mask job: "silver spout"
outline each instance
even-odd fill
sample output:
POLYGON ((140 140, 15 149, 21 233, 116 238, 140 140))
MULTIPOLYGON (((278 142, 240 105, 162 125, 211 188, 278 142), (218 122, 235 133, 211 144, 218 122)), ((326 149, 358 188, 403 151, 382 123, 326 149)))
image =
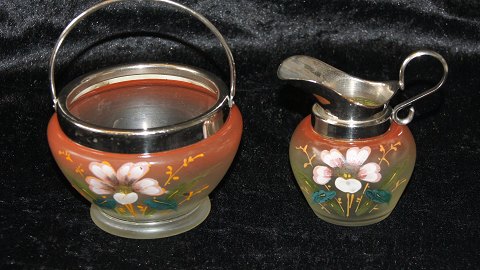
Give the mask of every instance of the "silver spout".
POLYGON ((363 120, 369 118, 383 110, 399 88, 399 82, 395 81, 377 82, 369 81, 357 78, 333 67, 317 59, 308 56, 299 55, 288 58, 282 62, 277 72, 278 77, 283 80, 288 80, 291 84, 315 95, 321 105, 329 114, 340 119, 349 120, 363 120))
POLYGON ((313 94, 319 102, 312 107, 312 126, 316 132, 328 137, 347 139, 354 139, 371 137, 385 133, 393 121, 401 125, 406 125, 413 119, 414 113, 413 103, 438 90, 445 82, 448 72, 448 66, 444 58, 438 53, 427 50, 420 50, 411 54, 404 60, 399 73, 399 81, 392 81, 378 82, 363 80, 348 74, 314 58, 300 55, 289 57, 281 63, 277 72, 278 77, 283 80, 287 80, 293 85, 313 94), (428 55, 438 60, 443 68, 443 76, 435 86, 399 104, 392 109, 388 104, 398 89, 404 90, 405 86, 405 69, 412 59, 428 55), (409 114, 403 118, 399 117, 398 112, 409 107, 409 114))

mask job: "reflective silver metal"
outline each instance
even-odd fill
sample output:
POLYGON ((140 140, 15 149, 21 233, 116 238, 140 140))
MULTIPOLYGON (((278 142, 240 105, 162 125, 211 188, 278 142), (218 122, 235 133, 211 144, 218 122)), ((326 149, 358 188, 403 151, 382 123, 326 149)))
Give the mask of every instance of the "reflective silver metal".
POLYGON ((108 0, 99 3, 84 11, 68 24, 57 41, 51 55, 49 73, 51 91, 54 107, 57 112, 62 130, 73 140, 81 144, 98 150, 121 153, 142 153, 155 152, 173 149, 197 142, 213 134, 220 129, 227 117, 232 106, 235 93, 236 72, 233 56, 225 40, 218 30, 202 15, 187 7, 169 0, 148 0, 152 2, 157 2, 166 4, 191 15, 203 23, 218 39, 226 54, 230 71, 230 87, 229 92, 224 83, 212 74, 201 69, 175 64, 154 64, 150 63, 129 65, 110 68, 93 73, 72 82, 57 95, 55 80, 55 64, 59 50, 67 36, 78 23, 99 9, 120 2, 145 2, 138 0, 108 0), (95 118, 83 119, 72 114, 69 107, 74 101, 99 87, 118 82, 132 80, 139 80, 143 78, 169 80, 194 84, 202 87, 215 94, 217 98, 216 103, 211 107, 199 111, 187 113, 190 109, 187 103, 183 107, 185 115, 178 111, 163 109, 159 107, 153 109, 143 107, 140 100, 134 105, 127 99, 124 109, 129 109, 127 119, 121 109, 111 113, 118 118, 117 125, 112 125, 95 118), (143 117, 142 125, 138 126, 138 117, 143 117), (145 114, 149 115, 149 119, 144 119, 145 114), (124 121, 119 118, 131 120, 124 121))
POLYGON ((394 81, 380 82, 367 81, 350 75, 331 66, 317 59, 308 56, 299 55, 290 57, 283 61, 279 67, 277 74, 280 79, 287 80, 292 84, 319 97, 328 102, 322 102, 322 107, 332 115, 341 119, 356 121, 369 118, 374 114, 382 110, 384 106, 396 92, 398 88, 398 82, 394 81))
POLYGON ((383 110, 379 112, 369 119, 363 120, 344 120, 337 118, 330 114, 318 104, 313 104, 312 111, 313 116, 311 119, 314 130, 318 133, 333 138, 346 139, 367 138, 376 136, 385 133, 390 128, 391 122, 389 117, 391 114, 391 108, 387 107, 383 110))
MULTIPOLYGON (((142 3, 147 1, 143 0, 105 0, 91 7, 83 12, 71 21, 63 31, 57 41, 51 55, 49 67, 49 73, 51 92, 53 100, 53 106, 55 107, 57 100, 55 81, 55 65, 58 52, 65 39, 75 26, 87 17, 103 7, 111 5, 118 2, 132 2, 134 1, 142 3)), ((215 36, 219 41, 225 52, 227 57, 230 73, 230 94, 228 102, 230 107, 232 107, 236 89, 236 77, 235 64, 232 53, 224 38, 215 26, 207 19, 202 15, 195 11, 185 6, 170 0, 147 0, 151 2, 155 2, 164 3, 174 7, 181 11, 184 11, 196 18, 206 26, 215 36)))
POLYGON ((145 153, 169 150, 192 144, 212 135, 219 130, 228 116, 230 111, 228 104, 228 91, 224 83, 212 74, 199 69, 175 64, 138 64, 134 65, 119 66, 108 68, 77 79, 68 84, 60 93, 57 104, 57 112, 60 125, 65 134, 74 141, 85 146, 99 150, 118 153, 145 153), (209 108, 192 108, 193 104, 185 104, 181 105, 178 100, 158 100, 152 105, 148 106, 147 102, 139 96, 135 98, 124 98, 121 104, 100 109, 104 101, 99 101, 96 107, 92 107, 92 117, 86 116, 79 117, 73 114, 70 107, 73 103, 96 89, 113 83, 130 82, 143 79, 169 80, 173 82, 185 82, 199 86, 212 92, 216 97, 216 103, 209 108))
POLYGON ((423 56, 430 56, 438 60, 442 65, 444 71, 441 80, 433 87, 395 106, 392 113, 392 117, 395 122, 402 125, 406 125, 412 121, 414 114, 414 106, 410 107, 408 115, 404 118, 400 118, 398 115, 399 111, 406 107, 411 105, 418 100, 437 91, 444 83, 447 77, 448 73, 448 66, 446 60, 439 54, 433 51, 427 50, 421 50, 423 51, 418 51, 411 54, 405 59, 401 66, 399 73, 399 88, 404 91, 405 87, 405 80, 404 76, 407 65, 414 59, 423 56))
POLYGON ((413 118, 414 108, 410 107, 409 115, 403 119, 398 116, 398 112, 418 100, 438 90, 445 82, 448 72, 448 65, 442 56, 435 52, 426 50, 422 50, 413 53, 405 59, 400 69, 399 81, 388 81, 380 82, 364 80, 350 75, 319 60, 308 56, 298 55, 287 58, 279 67, 277 74, 280 79, 287 80, 292 84, 315 95, 318 101, 313 107, 312 125, 315 131, 325 136, 344 139, 355 139, 372 137, 385 133, 388 129, 392 120, 401 125, 408 124, 413 118), (388 103, 399 89, 404 90, 404 71, 410 61, 420 56, 431 56, 440 61, 444 70, 443 76, 437 85, 422 93, 399 104, 392 110, 388 103))

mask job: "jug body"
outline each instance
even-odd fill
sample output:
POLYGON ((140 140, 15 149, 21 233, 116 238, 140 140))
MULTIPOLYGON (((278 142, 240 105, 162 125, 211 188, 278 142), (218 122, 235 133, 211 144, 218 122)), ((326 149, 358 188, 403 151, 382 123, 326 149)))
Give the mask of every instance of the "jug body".
POLYGON ((352 140, 331 138, 318 134, 313 128, 311 122, 311 116, 307 116, 297 127, 291 139, 289 150, 291 167, 300 188, 310 206, 318 217, 333 224, 348 226, 357 226, 373 224, 388 217, 396 205, 408 183, 415 164, 416 152, 415 143, 408 126, 392 123, 388 131, 383 134, 371 138, 352 140))
POLYGON ((444 58, 434 51, 421 50, 412 53, 404 60, 400 68, 398 81, 373 81, 361 79, 346 73, 312 57, 301 55, 291 56, 282 62, 277 72, 278 77, 314 95, 317 101, 312 108, 312 114, 303 120, 296 129, 291 139, 289 150, 290 162, 295 177, 301 190, 317 216, 330 223, 347 226, 357 226, 373 224, 388 217, 398 202, 410 179, 414 168, 416 156, 416 146, 412 135, 407 125, 413 118, 415 111, 412 103, 438 90, 445 82, 448 72, 448 66, 444 58), (443 74, 439 82, 433 87, 392 107, 389 103, 398 90, 405 90, 405 68, 412 60, 424 56, 429 56, 439 61, 443 69, 443 74), (399 112, 408 108, 408 114, 404 117, 399 117, 399 112))

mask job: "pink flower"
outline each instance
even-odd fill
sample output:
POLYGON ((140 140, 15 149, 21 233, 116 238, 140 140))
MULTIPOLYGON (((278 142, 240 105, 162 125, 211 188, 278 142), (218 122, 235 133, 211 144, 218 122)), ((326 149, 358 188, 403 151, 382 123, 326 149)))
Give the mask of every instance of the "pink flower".
POLYGON ((360 180, 372 183, 378 182, 381 180, 380 167, 377 163, 371 162, 363 165, 368 158, 371 152, 370 147, 366 146, 362 148, 354 147, 347 150, 346 157, 344 157, 342 153, 336 149, 322 151, 320 155, 321 160, 328 166, 316 166, 313 170, 313 179, 317 184, 324 185, 328 183, 335 176, 335 186, 341 191, 349 193, 354 193, 360 190, 362 186, 360 180))
POLYGON ((116 172, 108 162, 92 162, 88 165, 90 170, 94 176, 87 176, 85 180, 89 186, 90 190, 99 195, 109 195, 113 194, 113 198, 122 205, 134 203, 138 200, 138 193, 140 193, 151 196, 159 196, 165 193, 165 189, 160 187, 157 180, 150 178, 142 178, 149 172, 150 166, 148 162, 128 163, 123 164, 116 172))

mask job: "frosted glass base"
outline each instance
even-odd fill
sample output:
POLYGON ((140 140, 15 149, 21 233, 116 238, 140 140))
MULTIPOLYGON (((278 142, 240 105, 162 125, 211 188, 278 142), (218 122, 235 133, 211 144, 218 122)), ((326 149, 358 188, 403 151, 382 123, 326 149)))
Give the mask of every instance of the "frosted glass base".
POLYGON ((317 216, 321 219, 329 223, 342 226, 354 227, 357 226, 364 226, 374 224, 379 222, 387 218, 391 213, 391 211, 385 214, 371 219, 353 220, 347 220, 343 219, 343 220, 334 219, 324 215, 318 213, 314 211, 317 216))
POLYGON ((135 222, 122 220, 111 216, 102 211, 98 206, 92 205, 90 209, 90 214, 93 221, 98 227, 108 233, 125 238, 140 239, 148 239, 163 238, 183 233, 192 229, 200 224, 205 220, 209 213, 211 208, 211 204, 208 196, 199 202, 198 206, 194 208, 191 212, 173 219, 151 222, 135 222))

